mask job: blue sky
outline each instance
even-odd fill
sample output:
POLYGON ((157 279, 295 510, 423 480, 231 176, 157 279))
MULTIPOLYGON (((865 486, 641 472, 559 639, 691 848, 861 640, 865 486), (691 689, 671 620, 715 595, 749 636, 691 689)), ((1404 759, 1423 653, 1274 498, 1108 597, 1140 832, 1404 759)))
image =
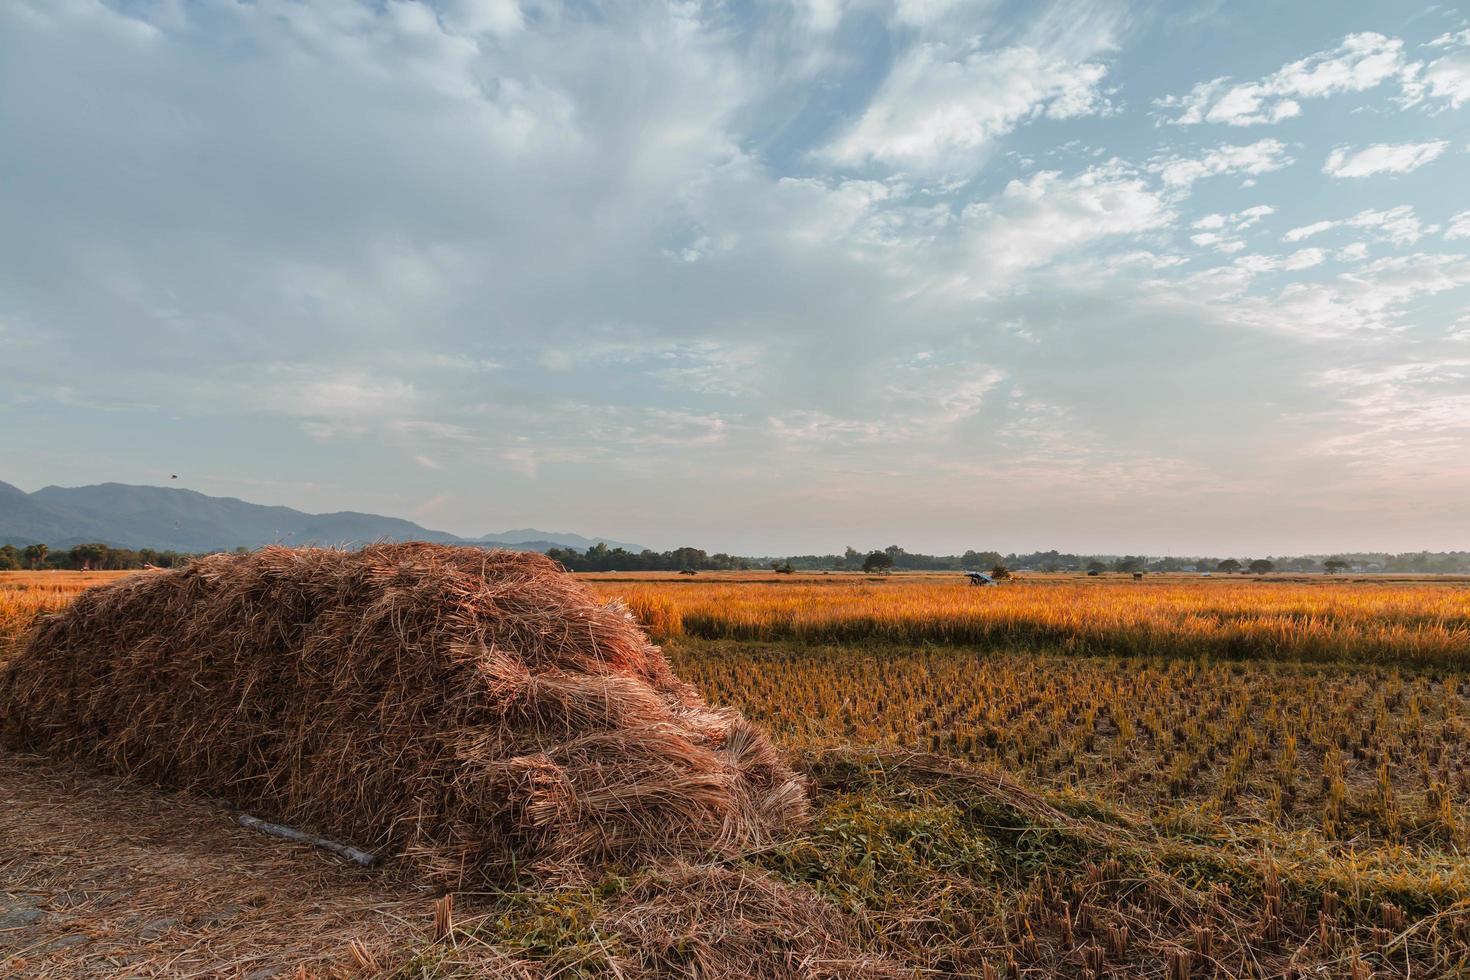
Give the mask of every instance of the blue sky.
POLYGON ((166 483, 312 510, 378 510, 465 534, 531 524, 671 546, 778 553, 874 546, 1231 553, 1470 548, 1470 9, 1448 3, 961 3, 938 0, 629 4, 394 0, 0 0, 0 477, 25 488, 104 481, 166 483))

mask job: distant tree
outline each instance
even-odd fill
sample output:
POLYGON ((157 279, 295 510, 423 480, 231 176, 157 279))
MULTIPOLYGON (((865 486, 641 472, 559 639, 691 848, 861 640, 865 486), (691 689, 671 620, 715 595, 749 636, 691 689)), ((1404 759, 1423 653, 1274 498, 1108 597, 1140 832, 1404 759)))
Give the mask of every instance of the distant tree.
POLYGON ((963 553, 960 562, 961 567, 965 569, 982 569, 1003 563, 1003 557, 996 551, 978 552, 972 549, 963 553))
POLYGON ((1232 574, 1241 570, 1242 566, 1240 562, 1234 559, 1227 558, 1219 562, 1216 566, 1216 570, 1228 574, 1232 574))
POLYGON ((781 574, 793 574, 796 568, 789 559, 784 562, 773 562, 772 566, 774 571, 781 574))
POLYGON ((0 570, 16 570, 23 567, 22 553, 12 545, 6 544, 0 547, 0 570))
POLYGON ((1275 570, 1275 566, 1274 562, 1264 559, 1257 559, 1250 562, 1248 568, 1251 573, 1259 575, 1268 573, 1275 570))
POLYGON ((1126 573, 1138 572, 1144 570, 1145 564, 1144 559, 1133 556, 1126 556, 1115 561, 1113 567, 1115 571, 1126 573))
POLYGON ((894 556, 887 551, 874 551, 865 557, 862 568, 864 572, 871 574, 877 573, 882 574, 892 569, 895 563, 894 556))
POLYGON ((1107 570, 1107 566, 1103 562, 1094 560, 1090 562, 1086 565, 1086 570, 1089 575, 1097 575, 1107 570))
POLYGON ((88 543, 74 546, 69 553, 71 565, 79 570, 92 570, 102 568, 107 558, 109 548, 103 543, 88 543))
POLYGON ((26 563, 33 569, 39 569, 44 565, 49 549, 47 545, 38 543, 25 546, 23 553, 26 563))
POLYGON ((1339 572, 1348 570, 1351 566, 1349 562, 1339 557, 1334 557, 1326 560, 1323 564, 1325 571, 1329 574, 1335 574, 1339 572))
POLYGON ((1013 576, 1010 570, 1004 563, 996 563, 990 570, 991 577, 997 581, 1009 579, 1013 576))

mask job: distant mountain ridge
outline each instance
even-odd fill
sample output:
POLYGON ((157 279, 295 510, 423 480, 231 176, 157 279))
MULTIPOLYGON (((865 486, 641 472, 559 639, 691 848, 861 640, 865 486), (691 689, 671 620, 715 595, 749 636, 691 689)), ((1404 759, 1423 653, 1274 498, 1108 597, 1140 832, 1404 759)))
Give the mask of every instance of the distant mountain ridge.
POLYGON ((527 528, 469 538, 427 528, 405 519, 348 511, 314 515, 287 507, 255 504, 232 497, 215 497, 181 488, 106 483, 72 488, 47 486, 30 494, 0 481, 0 544, 44 543, 53 548, 68 548, 77 544, 99 542, 115 547, 198 552, 260 546, 273 543, 353 546, 379 541, 422 540, 446 544, 515 546, 524 550, 544 551, 557 546, 584 550, 599 543, 632 551, 643 551, 643 546, 573 534, 527 528))

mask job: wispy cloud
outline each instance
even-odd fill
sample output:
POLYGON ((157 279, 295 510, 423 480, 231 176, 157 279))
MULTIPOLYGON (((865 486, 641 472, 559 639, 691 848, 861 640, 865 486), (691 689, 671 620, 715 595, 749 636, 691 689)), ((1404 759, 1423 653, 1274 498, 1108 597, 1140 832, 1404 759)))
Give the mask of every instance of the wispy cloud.
POLYGON ((1412 79, 1417 68, 1405 58, 1403 41, 1380 34, 1368 32, 1347 35, 1339 46, 1292 62, 1258 81, 1232 84, 1227 76, 1196 84, 1186 95, 1161 98, 1156 104, 1162 109, 1177 111, 1170 121, 1178 125, 1215 123, 1238 126, 1276 123, 1302 114, 1300 100, 1322 98, 1339 93, 1362 92, 1392 80, 1412 79))
POLYGON ((1410 172, 1439 158, 1449 146, 1447 139, 1420 143, 1376 144, 1357 150, 1344 147, 1334 148, 1323 165, 1323 172, 1337 178, 1357 178, 1383 174, 1402 174, 1410 172))
POLYGON ((1450 109, 1458 109, 1470 102, 1470 29, 1454 33, 1447 33, 1437 38, 1427 46, 1432 49, 1445 50, 1450 52, 1429 62, 1419 79, 1423 91, 1432 97, 1446 100, 1450 109))
POLYGON ((909 49, 894 65, 881 88, 854 124, 821 153, 828 160, 850 166, 873 162, 923 172, 964 172, 991 143, 1030 118, 1064 119, 1097 113, 1108 105, 1099 88, 1108 70, 1102 62, 1076 61, 1025 45, 992 49, 976 45, 957 48, 941 42, 923 42, 909 49))
POLYGON ((1172 155, 1151 160, 1148 169, 1160 176, 1166 186, 1177 191, 1187 192, 1195 182, 1205 178, 1231 174, 1259 175, 1281 169, 1292 164, 1294 160, 1286 151, 1286 145, 1276 139, 1264 139, 1254 143, 1241 145, 1220 145, 1195 156, 1172 155))
POLYGON ((1374 240, 1400 245, 1410 245, 1416 243, 1423 235, 1433 233, 1438 226, 1425 227, 1409 205, 1402 205, 1380 211, 1369 208, 1343 220, 1324 220, 1290 229, 1283 236, 1283 240, 1289 243, 1297 242, 1339 228, 1360 229, 1369 232, 1374 240))

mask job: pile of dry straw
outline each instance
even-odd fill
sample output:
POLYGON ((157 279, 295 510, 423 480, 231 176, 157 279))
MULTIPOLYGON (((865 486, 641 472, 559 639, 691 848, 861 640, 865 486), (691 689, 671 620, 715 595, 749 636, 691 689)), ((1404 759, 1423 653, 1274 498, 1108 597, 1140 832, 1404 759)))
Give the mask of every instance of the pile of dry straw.
POLYGON ((0 672, 0 745, 64 755, 156 783, 220 797, 251 812, 411 861, 457 887, 529 874, 545 878, 575 878, 608 866, 731 852, 761 845, 805 817, 804 789, 764 736, 733 711, 712 709, 672 674, 664 657, 620 606, 602 604, 542 555, 412 544, 375 546, 359 551, 270 548, 247 556, 215 555, 180 570, 147 572, 87 592, 65 611, 41 620, 21 653, 0 672))

